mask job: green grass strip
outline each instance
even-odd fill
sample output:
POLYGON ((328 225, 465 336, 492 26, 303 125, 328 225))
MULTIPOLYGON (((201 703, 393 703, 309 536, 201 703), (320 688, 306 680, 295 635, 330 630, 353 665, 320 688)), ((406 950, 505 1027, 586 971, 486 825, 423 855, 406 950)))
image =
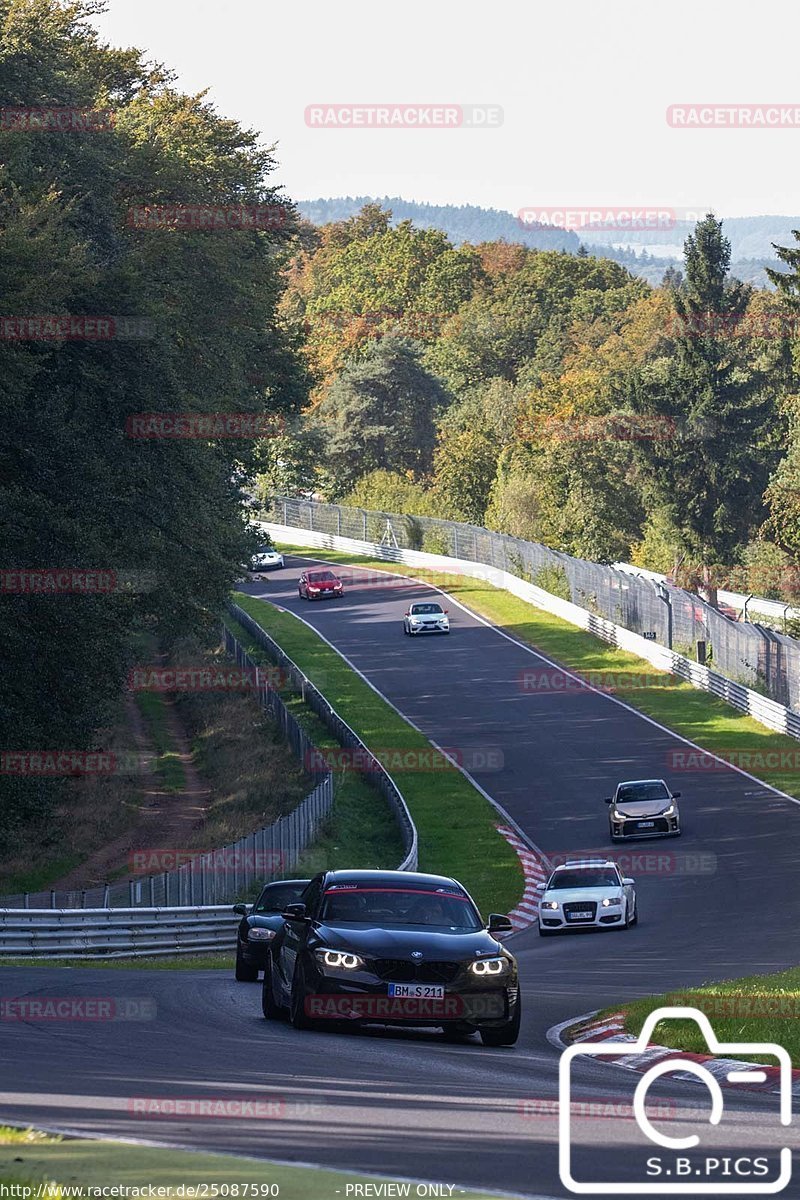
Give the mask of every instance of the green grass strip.
MULTIPOLYGON (((789 1052, 794 1068, 800 1068, 800 966, 776 974, 752 976, 645 998, 607 1012, 624 1012, 626 1031, 638 1036, 648 1015, 661 1006, 687 1006, 696 1008, 707 1015, 719 1042, 771 1042, 782 1046, 789 1052)), ((695 1021, 660 1021, 651 1040, 655 1043, 694 1053, 709 1052, 695 1021)), ((774 1058, 748 1054, 747 1059, 776 1065, 774 1058)))
MULTIPOLYGON (((632 654, 607 643, 485 581, 382 561, 326 549, 280 546, 284 552, 338 563, 399 572, 443 588, 468 608, 560 664, 607 687, 613 695, 672 730, 800 800, 800 740, 774 732, 711 695, 697 689, 632 654)), ((529 669, 535 674, 541 665, 532 657, 529 669)))
MULTIPOLYGON (((334 1200, 337 1195, 344 1197, 347 1184, 369 1182, 369 1176, 348 1172, 279 1164, 263 1159, 133 1145, 121 1142, 68 1139, 60 1140, 6 1140, 0 1128, 0 1184, 7 1189, 14 1185, 33 1185, 29 1193, 6 1190, 3 1195, 35 1200, 38 1182, 58 1181, 49 1193, 45 1188, 42 1195, 56 1200, 58 1184, 71 1189, 116 1185, 142 1189, 145 1197, 149 1185, 170 1190, 158 1194, 166 1200, 223 1196, 269 1197, 268 1185, 276 1185, 280 1200, 334 1200), (211 1185, 219 1185, 220 1190, 214 1191, 211 1185), (190 1193, 189 1187, 200 1189, 190 1193)), ((483 1193, 458 1190, 459 1200, 477 1200, 483 1193)), ((140 1137, 147 1138, 148 1120, 142 1118, 140 1137)), ((175 1122, 175 1140, 180 1140, 181 1124, 179 1117, 175 1122)), ((270 1097, 253 1095, 251 1100, 266 1100, 270 1097)))
POLYGON ((181 792, 186 788, 186 774, 167 719, 164 697, 156 692, 136 691, 134 698, 157 751, 155 763, 156 769, 167 791, 181 792))
MULTIPOLYGON (((518 902, 523 892, 523 876, 517 855, 494 828, 501 818, 489 803, 458 770, 444 762, 442 769, 427 771, 394 770, 390 772, 405 799, 418 830, 420 869, 457 878, 471 891, 483 913, 511 910, 518 902)), ((276 640, 368 747, 376 752, 388 749, 430 753, 430 743, 364 682, 332 648, 293 614, 278 611, 272 604, 238 593, 233 599, 276 640)))

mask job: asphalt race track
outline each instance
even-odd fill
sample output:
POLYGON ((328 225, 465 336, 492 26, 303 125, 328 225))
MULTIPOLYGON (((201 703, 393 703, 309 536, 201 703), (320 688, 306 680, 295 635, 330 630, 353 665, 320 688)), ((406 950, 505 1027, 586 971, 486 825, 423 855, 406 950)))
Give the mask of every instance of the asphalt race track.
MULTIPOLYGON (((636 844, 631 852, 663 857, 660 866, 636 877, 642 920, 634 929, 541 940, 533 930, 515 936, 510 944, 520 959, 525 1007, 520 1042, 507 1050, 445 1043, 437 1032, 300 1033, 260 1018, 260 985, 237 984, 215 973, 5 968, 3 995, 137 997, 155 1007, 153 1020, 69 1023, 0 1021, 0 1118, 180 1144, 546 1197, 570 1195, 559 1181, 557 1139, 558 1054, 545 1035, 556 1023, 620 999, 747 973, 775 971, 798 962, 800 806, 730 768, 674 770, 673 752, 688 753, 689 745, 607 697, 582 688, 556 689, 523 685, 552 667, 450 601, 451 636, 412 639, 402 636, 401 616, 409 600, 431 596, 423 584, 365 581, 350 567, 340 573, 353 581, 342 600, 311 603, 298 599, 295 583, 304 560, 291 559, 288 567, 245 589, 296 612, 333 643, 394 705, 437 743, 491 769, 475 771, 475 779, 548 854, 608 849, 605 797, 621 778, 663 776, 682 793, 683 838, 636 844), (141 1115, 134 1099, 192 1098, 274 1101, 265 1118, 141 1115)), ((615 1066, 587 1062, 576 1067, 573 1100, 596 1104, 575 1119, 576 1175, 634 1184, 644 1180, 642 1163, 655 1150, 613 1107, 629 1102, 638 1077, 615 1066)), ((727 1093, 725 1116, 714 1136, 713 1155, 735 1157, 798 1142, 795 1131, 779 1129, 775 1095, 727 1093)), ((708 1109, 708 1094, 692 1082, 663 1080, 652 1086, 675 1137, 696 1131, 684 1118, 708 1109)), ((800 1197, 796 1179, 781 1195, 800 1197)))

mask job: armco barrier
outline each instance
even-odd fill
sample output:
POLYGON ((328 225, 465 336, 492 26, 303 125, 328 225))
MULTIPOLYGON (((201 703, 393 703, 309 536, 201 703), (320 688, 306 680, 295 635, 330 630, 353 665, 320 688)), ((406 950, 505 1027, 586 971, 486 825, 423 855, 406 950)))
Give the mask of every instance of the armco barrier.
POLYGON ((134 908, 63 910, 0 909, 0 957, 75 958, 100 955, 104 958, 156 956, 179 953, 198 953, 234 950, 238 918, 229 905, 170 908, 134 908))
POLYGON ((678 676, 696 688, 713 694, 767 727, 800 740, 800 716, 785 706, 665 647, 523 580, 505 570, 468 560, 361 540, 270 521, 259 521, 259 525, 276 540, 310 547, 337 549, 389 562, 422 567, 483 580, 557 616, 607 642, 628 651, 649 662, 658 669, 678 676))

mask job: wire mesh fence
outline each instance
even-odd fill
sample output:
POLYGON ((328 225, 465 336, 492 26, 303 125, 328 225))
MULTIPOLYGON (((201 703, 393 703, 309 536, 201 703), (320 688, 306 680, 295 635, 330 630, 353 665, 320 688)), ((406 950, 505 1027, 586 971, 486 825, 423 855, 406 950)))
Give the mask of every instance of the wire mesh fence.
POLYGON ((467 560, 511 573, 623 627, 690 657, 707 662, 719 673, 800 712, 800 641, 754 623, 733 620, 695 595, 668 584, 597 563, 579 559, 549 547, 471 525, 438 518, 367 510, 288 497, 274 497, 267 506, 265 517, 274 523, 381 545, 390 556, 392 548, 424 551, 467 560))

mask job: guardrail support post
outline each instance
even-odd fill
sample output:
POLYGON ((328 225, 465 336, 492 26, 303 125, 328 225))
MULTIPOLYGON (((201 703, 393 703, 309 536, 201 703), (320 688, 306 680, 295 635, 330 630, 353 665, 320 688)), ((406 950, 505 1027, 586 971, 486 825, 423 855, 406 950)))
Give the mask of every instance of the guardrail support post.
POLYGON ((129 881, 129 907, 135 907, 135 896, 134 885, 133 881, 129 881))

